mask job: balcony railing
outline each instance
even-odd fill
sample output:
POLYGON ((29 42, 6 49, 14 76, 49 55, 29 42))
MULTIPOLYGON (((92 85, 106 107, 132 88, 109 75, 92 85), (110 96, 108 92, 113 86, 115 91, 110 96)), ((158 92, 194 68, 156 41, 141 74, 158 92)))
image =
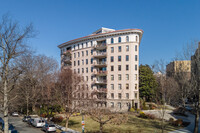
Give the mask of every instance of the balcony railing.
POLYGON ((106 49, 107 45, 106 43, 99 43, 95 46, 93 47, 96 49, 101 49, 99 50, 103 49, 106 49))
POLYGON ((107 62, 103 61, 99 62, 94 62, 94 66, 99 67, 105 67, 107 64, 107 62))
POLYGON ((94 81, 93 84, 107 84, 107 80, 97 80, 99 81, 94 81))
POLYGON ((96 57, 94 58, 104 58, 108 55, 107 54, 106 52, 98 52, 92 56, 96 57))
POLYGON ((93 73, 96 75, 99 76, 106 76, 107 75, 107 71, 98 71, 93 73))

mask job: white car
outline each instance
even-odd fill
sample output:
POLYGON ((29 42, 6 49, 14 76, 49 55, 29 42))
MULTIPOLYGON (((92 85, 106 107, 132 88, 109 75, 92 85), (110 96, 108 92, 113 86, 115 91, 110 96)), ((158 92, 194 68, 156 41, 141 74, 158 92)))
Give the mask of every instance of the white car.
POLYGON ((32 125, 36 127, 43 127, 45 125, 45 121, 40 118, 34 118, 32 125))
POLYGON ((13 111, 12 116, 17 117, 20 115, 16 112, 14 112, 13 111))

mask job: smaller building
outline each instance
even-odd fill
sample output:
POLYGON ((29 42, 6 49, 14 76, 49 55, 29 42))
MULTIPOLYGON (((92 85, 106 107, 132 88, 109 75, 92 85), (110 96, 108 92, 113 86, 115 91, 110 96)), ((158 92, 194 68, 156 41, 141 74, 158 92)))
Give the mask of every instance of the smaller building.
POLYGON ((191 61, 189 60, 180 60, 178 61, 174 61, 169 63, 166 67, 166 76, 169 77, 173 77, 177 74, 179 73, 180 75, 180 73, 184 75, 186 74, 188 77, 189 80, 191 77, 191 61))

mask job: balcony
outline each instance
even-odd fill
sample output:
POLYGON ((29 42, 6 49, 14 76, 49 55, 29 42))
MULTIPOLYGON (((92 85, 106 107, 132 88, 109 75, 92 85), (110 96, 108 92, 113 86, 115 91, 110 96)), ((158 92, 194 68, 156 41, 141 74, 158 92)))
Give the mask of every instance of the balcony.
POLYGON ((107 48, 107 44, 105 43, 98 43, 95 47, 94 45, 94 49, 101 50, 106 49, 107 48))
POLYGON ((93 84, 101 85, 106 84, 107 84, 107 80, 97 80, 99 81, 94 81, 93 84))
POLYGON ((107 71, 97 71, 99 72, 95 72, 93 73, 97 76, 106 76, 107 75, 107 71))
POLYGON ((107 55, 107 53, 105 52, 98 52, 92 56, 95 58, 105 58, 107 55))
POLYGON ((96 67, 106 67, 107 65, 108 64, 104 61, 105 62, 94 62, 93 66, 94 65, 96 67))

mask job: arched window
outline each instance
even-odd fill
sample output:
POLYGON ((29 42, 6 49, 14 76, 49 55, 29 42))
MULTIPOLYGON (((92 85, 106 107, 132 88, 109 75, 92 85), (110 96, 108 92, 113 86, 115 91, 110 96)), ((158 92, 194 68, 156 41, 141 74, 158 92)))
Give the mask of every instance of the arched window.
POLYGON ((118 40, 119 44, 121 41, 121 37, 119 37, 118 40))
POLYGON ((126 42, 129 42, 129 36, 126 36, 126 42))
POLYGON ((114 43, 114 39, 112 37, 111 40, 111 44, 114 43))
POLYGON ((82 49, 83 47, 83 42, 82 44, 82 49))
POLYGON ((138 42, 138 36, 136 36, 136 42, 138 42))
POLYGON ((79 48, 79 43, 78 45, 78 50, 79 48))

